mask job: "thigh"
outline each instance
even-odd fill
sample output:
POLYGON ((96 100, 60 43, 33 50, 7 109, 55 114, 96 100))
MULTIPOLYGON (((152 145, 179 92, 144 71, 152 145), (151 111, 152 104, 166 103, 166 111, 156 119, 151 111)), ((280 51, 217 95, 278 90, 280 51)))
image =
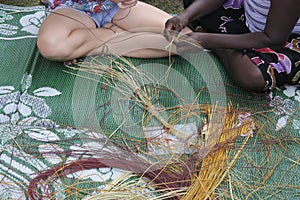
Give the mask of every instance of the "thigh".
POLYGON ((77 29, 87 29, 96 28, 95 22, 88 16, 85 14, 72 9, 66 8, 62 8, 55 11, 48 16, 42 24, 40 28, 38 37, 54 38, 59 41, 64 41, 70 34, 72 32, 77 29))
POLYGON ((158 33, 162 33, 164 28, 165 23, 171 16, 171 15, 153 6, 139 1, 136 6, 126 9, 120 9, 114 16, 112 22, 123 29, 128 31, 135 32, 148 31, 158 33))

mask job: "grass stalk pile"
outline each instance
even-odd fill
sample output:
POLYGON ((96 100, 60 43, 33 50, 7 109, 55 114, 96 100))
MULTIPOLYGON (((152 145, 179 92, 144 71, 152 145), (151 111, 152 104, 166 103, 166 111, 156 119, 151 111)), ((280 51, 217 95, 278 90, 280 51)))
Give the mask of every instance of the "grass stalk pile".
MULTIPOLYGON (((78 154, 79 159, 56 166, 39 174, 30 181, 28 193, 32 200, 50 196, 41 192, 41 188, 49 188, 71 174, 86 170, 106 168, 121 169, 122 173, 103 187, 93 189, 93 193, 82 195, 86 200, 101 199, 117 199, 186 200, 195 199, 199 200, 216 199, 247 199, 276 198, 281 199, 281 193, 286 192, 292 196, 300 189, 294 182, 295 172, 299 166, 299 157, 294 148, 299 146, 299 138, 291 133, 278 131, 273 128, 276 124, 272 118, 268 117, 271 111, 249 112, 252 110, 244 110, 230 102, 225 106, 202 103, 198 99, 202 97, 203 90, 199 90, 195 98, 189 104, 176 91, 172 91, 172 98, 180 99, 179 104, 163 104, 160 98, 165 97, 161 94, 169 89, 161 86, 153 76, 135 65, 130 59, 109 56, 105 57, 87 59, 72 66, 66 72, 70 73, 77 78, 84 79, 97 83, 100 90, 109 93, 117 93, 121 95, 109 95, 110 103, 110 114, 116 111, 121 120, 111 129, 99 129, 92 127, 90 133, 81 138, 83 144, 92 142, 93 146, 85 147, 78 154), (133 127, 129 122, 134 114, 136 121, 133 127), (113 111, 113 104, 120 105, 113 111), (289 182, 285 181, 287 176, 291 176, 289 182), (130 107, 127 111, 122 107, 130 107)), ((172 64, 160 81, 166 80, 170 74, 172 64)), ((114 120, 113 116, 109 121, 104 121, 103 125, 114 120)), ((83 191, 79 187, 78 196, 83 191)))
MULTIPOLYGON (((166 147, 165 152, 169 152, 164 155, 146 150, 138 152, 126 145, 121 147, 110 140, 113 134, 109 134, 106 144, 117 146, 120 151, 126 152, 127 156, 132 157, 130 160, 112 156, 120 164, 108 164, 109 160, 101 158, 101 152, 94 151, 94 154, 98 154, 98 159, 103 165, 95 165, 92 167, 99 167, 104 166, 120 168, 127 171, 118 179, 109 184, 96 195, 91 195, 88 199, 206 199, 213 198, 215 190, 228 174, 242 151, 249 137, 254 128, 254 122, 250 115, 246 120, 240 121, 239 116, 248 114, 237 110, 230 104, 226 107, 216 105, 200 104, 195 100, 193 104, 184 104, 172 107, 162 109, 153 104, 153 94, 157 95, 160 91, 151 91, 140 86, 145 84, 145 80, 152 81, 150 77, 137 68, 128 60, 120 56, 117 60, 113 59, 109 60, 111 67, 96 60, 79 62, 76 67, 69 67, 86 75, 85 78, 98 82, 101 76, 101 84, 105 83, 106 87, 110 87, 119 92, 126 97, 134 101, 144 112, 142 123, 145 129, 150 120, 154 119, 159 122, 167 134, 172 136, 185 145, 184 151, 179 153, 170 148, 166 147), (201 127, 194 137, 193 143, 190 138, 185 137, 186 133, 175 128, 178 122, 187 121, 191 116, 202 122, 201 127), (171 111, 172 118, 164 118, 162 114, 166 110, 171 111), (234 144, 235 139, 244 135, 242 142, 238 145, 234 144), (238 150, 233 153, 231 149, 233 145, 238 150), (133 160, 135 166, 130 165, 133 160), (215 113, 223 113, 219 116, 215 113), (135 165, 139 163, 140 166, 135 165)), ((153 138, 145 136, 147 141, 147 145, 157 149, 162 147, 153 138)), ((163 144, 164 139, 160 140, 163 144)), ((74 73, 78 77, 78 73, 74 73)), ((82 168, 86 169, 82 164, 82 168)))

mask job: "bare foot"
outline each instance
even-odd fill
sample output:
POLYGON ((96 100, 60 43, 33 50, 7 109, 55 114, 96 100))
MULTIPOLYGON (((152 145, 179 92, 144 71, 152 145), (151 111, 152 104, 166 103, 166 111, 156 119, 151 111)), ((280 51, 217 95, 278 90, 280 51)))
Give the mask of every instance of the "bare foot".
POLYGON ((71 65, 77 63, 77 59, 72 59, 74 60, 64 61, 65 66, 66 65, 71 65))

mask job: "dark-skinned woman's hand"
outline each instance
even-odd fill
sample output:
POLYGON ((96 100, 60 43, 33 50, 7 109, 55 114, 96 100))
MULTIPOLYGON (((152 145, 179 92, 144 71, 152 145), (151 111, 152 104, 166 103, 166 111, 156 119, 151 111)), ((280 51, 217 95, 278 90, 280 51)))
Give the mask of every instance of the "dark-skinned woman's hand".
POLYGON ((175 40, 174 43, 175 44, 177 53, 181 54, 184 53, 194 53, 203 50, 203 47, 201 46, 201 42, 203 39, 204 34, 203 33, 193 32, 183 35, 182 35, 175 40))
POLYGON ((176 37, 181 31, 181 30, 187 26, 189 22, 189 18, 184 15, 183 13, 169 19, 165 24, 165 28, 164 33, 165 36, 168 41, 171 41, 174 36, 176 37))

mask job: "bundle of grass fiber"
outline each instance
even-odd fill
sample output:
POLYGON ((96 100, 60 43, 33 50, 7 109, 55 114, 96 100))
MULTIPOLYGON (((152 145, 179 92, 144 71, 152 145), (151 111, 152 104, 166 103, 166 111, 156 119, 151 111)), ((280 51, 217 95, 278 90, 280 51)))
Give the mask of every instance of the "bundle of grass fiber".
MULTIPOLYGON (((153 103, 153 97, 159 93, 159 89, 152 86, 151 90, 143 87, 145 79, 152 79, 128 60, 121 57, 120 60, 109 60, 110 65, 96 61, 78 63, 76 67, 68 67, 84 73, 84 78, 91 79, 106 87, 112 88, 139 106, 144 114, 141 120, 144 127, 149 126, 150 121, 156 121, 168 135, 172 136, 184 145, 184 151, 179 153, 166 146, 163 154, 151 151, 147 148, 136 151, 128 141, 122 145, 113 141, 114 135, 102 133, 101 140, 97 139, 98 144, 104 145, 102 149, 88 149, 95 158, 77 160, 52 169, 40 174, 31 181, 29 192, 32 199, 40 199, 36 189, 47 186, 49 180, 53 180, 66 175, 80 170, 105 167, 111 167, 125 170, 124 174, 94 195, 90 195, 87 199, 205 199, 212 198, 215 190, 222 181, 234 164, 250 135, 245 137, 244 141, 240 144, 237 151, 232 153, 231 148, 237 138, 254 130, 254 122, 250 115, 244 120, 240 120, 240 116, 244 116, 248 114, 237 110, 230 104, 226 107, 199 103, 195 100, 193 104, 187 104, 165 108, 171 112, 172 119, 163 117, 163 110, 153 103), (188 121, 192 116, 202 123, 192 143, 182 130, 175 127, 178 122, 188 121), (115 148, 114 152, 110 152, 109 148, 115 148), (221 115, 215 113, 223 113, 221 115)), ((160 144, 151 137, 144 135, 148 148, 150 145, 153 150, 162 148, 160 144)), ((171 139, 160 137, 161 143, 171 139)), ((136 143, 143 142, 143 138, 139 141, 132 141, 136 143)))

